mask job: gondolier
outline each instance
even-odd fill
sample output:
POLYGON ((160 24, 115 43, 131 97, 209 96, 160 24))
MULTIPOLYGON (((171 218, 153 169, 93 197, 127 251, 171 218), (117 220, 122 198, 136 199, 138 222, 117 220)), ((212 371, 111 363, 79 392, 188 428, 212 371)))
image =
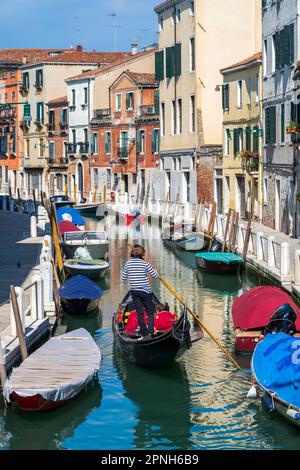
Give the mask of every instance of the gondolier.
POLYGON ((124 282, 129 281, 132 298, 136 308, 140 329, 141 339, 154 334, 154 321, 155 307, 152 300, 152 289, 148 278, 148 274, 153 278, 158 278, 158 274, 149 261, 144 259, 145 253, 145 249, 140 245, 134 245, 131 250, 130 254, 131 258, 124 266, 121 276, 121 281, 124 282), (148 327, 146 326, 144 318, 144 308, 148 318, 148 327))

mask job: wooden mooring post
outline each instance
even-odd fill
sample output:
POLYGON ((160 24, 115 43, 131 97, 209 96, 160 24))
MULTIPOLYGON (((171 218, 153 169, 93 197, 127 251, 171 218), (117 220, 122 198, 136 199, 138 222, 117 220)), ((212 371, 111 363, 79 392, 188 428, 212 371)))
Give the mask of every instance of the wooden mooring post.
POLYGON ((10 285, 10 293, 13 311, 15 321, 16 325, 17 335, 19 339, 20 350, 22 359, 24 361, 28 356, 28 355, 23 327, 21 320, 18 302, 17 297, 14 286, 10 285))

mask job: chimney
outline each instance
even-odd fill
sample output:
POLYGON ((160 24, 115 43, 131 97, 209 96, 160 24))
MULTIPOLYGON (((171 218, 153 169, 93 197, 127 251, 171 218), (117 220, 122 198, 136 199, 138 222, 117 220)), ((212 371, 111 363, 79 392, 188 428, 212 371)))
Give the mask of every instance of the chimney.
POLYGON ((136 55, 138 51, 137 46, 137 45, 138 44, 134 43, 132 44, 131 45, 131 53, 132 55, 136 55))
POLYGON ((27 57, 25 56, 23 56, 22 60, 23 64, 26 64, 27 62, 27 57))
POLYGON ((76 51, 78 52, 82 52, 83 51, 83 47, 81 45, 77 45, 76 47, 76 51))

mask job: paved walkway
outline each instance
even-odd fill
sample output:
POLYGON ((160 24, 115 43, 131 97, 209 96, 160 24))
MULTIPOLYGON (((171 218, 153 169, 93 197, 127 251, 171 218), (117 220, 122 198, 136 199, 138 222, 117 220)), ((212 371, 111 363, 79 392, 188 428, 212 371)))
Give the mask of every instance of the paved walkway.
MULTIPOLYGON (((10 285, 20 286, 26 284, 26 279, 29 275, 34 267, 39 263, 38 258, 40 251, 41 238, 34 239, 30 238, 30 216, 25 214, 4 211, 0 210, 0 305, 6 302, 9 297, 9 289, 10 285)), ((8 326, 9 316, 9 304, 0 307, 0 332, 8 326)))

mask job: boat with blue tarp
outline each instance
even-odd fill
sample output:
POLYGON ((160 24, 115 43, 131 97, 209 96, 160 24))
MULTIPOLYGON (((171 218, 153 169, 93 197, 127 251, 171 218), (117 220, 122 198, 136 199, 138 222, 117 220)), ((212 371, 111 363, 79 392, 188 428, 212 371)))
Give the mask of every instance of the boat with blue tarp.
POLYGON ((96 310, 99 306, 99 301, 103 293, 102 289, 97 284, 86 277, 81 275, 73 276, 61 286, 59 290, 59 294, 64 312, 75 314, 85 314, 96 310))
POLYGON ((68 221, 79 227, 84 227, 85 223, 84 219, 80 216, 80 214, 78 210, 72 207, 60 207, 57 211, 56 213, 57 217, 57 222, 60 223, 64 221, 68 221))

